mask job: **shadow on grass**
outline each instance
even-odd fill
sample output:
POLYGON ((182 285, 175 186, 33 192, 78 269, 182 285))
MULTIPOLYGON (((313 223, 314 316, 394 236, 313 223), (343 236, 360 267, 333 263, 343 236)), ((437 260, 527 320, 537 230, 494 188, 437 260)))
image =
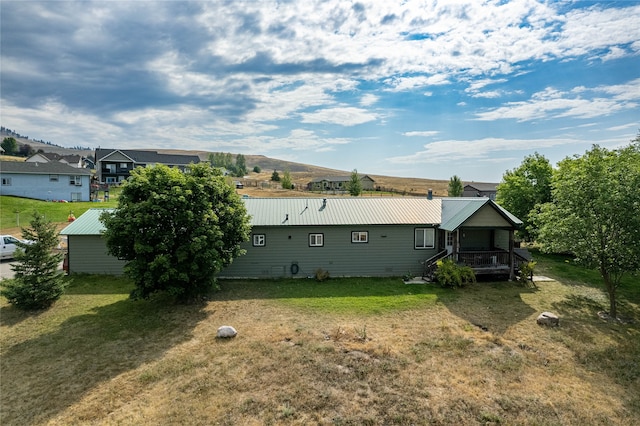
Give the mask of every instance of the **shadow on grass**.
POLYGON ((561 338, 562 343, 573 352, 576 362, 588 371, 597 374, 604 374, 623 387, 628 390, 624 403, 635 416, 640 416, 640 327, 637 319, 640 315, 637 306, 621 301, 618 308, 620 312, 631 315, 628 323, 599 317, 598 312, 608 309, 608 302, 604 300, 595 300, 591 297, 583 295, 570 295, 563 300, 555 303, 552 307, 561 315, 561 327, 563 331, 561 338))
POLYGON ((171 348, 189 339, 194 326, 206 317, 202 305, 181 306, 169 304, 166 300, 132 301, 127 299, 91 309, 91 313, 68 318, 55 330, 3 349, 2 365, 2 391, 0 396, 3 424, 44 424, 75 403, 98 385, 148 362, 158 359, 171 348))
POLYGON ((521 294, 537 292, 537 287, 516 282, 480 282, 455 291, 462 293, 458 299, 444 299, 443 302, 450 312, 482 330, 502 335, 507 329, 529 317, 536 311, 523 301, 521 294))

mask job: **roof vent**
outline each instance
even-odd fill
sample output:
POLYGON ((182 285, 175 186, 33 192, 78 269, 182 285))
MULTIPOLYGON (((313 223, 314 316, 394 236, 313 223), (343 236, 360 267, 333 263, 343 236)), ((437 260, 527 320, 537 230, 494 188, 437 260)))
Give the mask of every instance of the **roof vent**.
POLYGON ((428 189, 427 195, 427 199, 430 200, 434 199, 433 198, 433 191, 432 189, 428 189))

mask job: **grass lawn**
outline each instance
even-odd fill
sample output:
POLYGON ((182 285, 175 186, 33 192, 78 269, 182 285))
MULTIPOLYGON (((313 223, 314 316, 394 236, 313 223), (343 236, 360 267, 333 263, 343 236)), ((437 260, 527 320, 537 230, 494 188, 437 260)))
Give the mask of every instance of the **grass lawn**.
POLYGON ((601 321, 596 312, 607 309, 607 297, 592 281, 593 275, 557 257, 539 255, 538 272, 557 279, 526 286, 507 282, 484 282, 465 289, 447 290, 430 285, 404 285, 400 279, 332 279, 321 284, 312 280, 246 281, 222 281, 222 289, 201 305, 179 306, 161 298, 145 301, 128 300, 131 283, 120 277, 75 276, 66 294, 50 310, 26 314, 0 300, 1 390, 0 422, 4 425, 67 424, 321 424, 338 425, 417 424, 628 425, 640 423, 640 301, 637 277, 629 277, 620 295, 621 313, 635 321, 626 323, 601 321), (538 313, 549 310, 559 314, 562 326, 548 329, 535 324, 538 313), (232 325, 240 332, 235 339, 217 340, 214 335, 220 325, 232 325))

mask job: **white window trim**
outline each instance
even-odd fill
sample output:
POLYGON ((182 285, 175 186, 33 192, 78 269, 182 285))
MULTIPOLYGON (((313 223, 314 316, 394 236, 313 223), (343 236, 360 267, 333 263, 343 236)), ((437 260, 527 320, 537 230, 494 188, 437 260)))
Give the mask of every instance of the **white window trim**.
POLYGON ((54 175, 49 175, 49 181, 52 182, 58 182, 59 180, 59 175, 53 174, 54 175))
POLYGON ((320 233, 310 233, 309 236, 309 246, 312 247, 323 247, 324 245, 324 234, 320 233))
POLYGON ((435 232, 434 228, 415 228, 414 233, 414 248, 419 250, 426 249, 431 249, 435 247, 435 232), (418 246, 416 237, 419 230, 423 232, 423 241, 426 243, 422 246, 418 246), (426 245, 426 244, 430 239, 431 245, 426 245), (428 234, 430 234, 430 238, 428 238, 428 234))
POLYGON ((266 246, 266 238, 265 234, 253 234, 252 241, 254 247, 262 247, 266 246))
POLYGON ((2 180, 2 186, 11 186, 11 177, 3 177, 2 180))
POLYGON ((352 231, 351 234, 351 242, 354 243, 368 243, 368 231, 352 231))

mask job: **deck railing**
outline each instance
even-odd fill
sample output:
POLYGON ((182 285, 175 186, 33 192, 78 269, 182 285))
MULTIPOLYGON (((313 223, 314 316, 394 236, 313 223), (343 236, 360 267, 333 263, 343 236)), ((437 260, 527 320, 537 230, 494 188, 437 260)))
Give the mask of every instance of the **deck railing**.
POLYGON ((501 250, 499 251, 463 251, 458 253, 458 262, 475 269, 480 268, 493 268, 509 266, 509 253, 501 250))

